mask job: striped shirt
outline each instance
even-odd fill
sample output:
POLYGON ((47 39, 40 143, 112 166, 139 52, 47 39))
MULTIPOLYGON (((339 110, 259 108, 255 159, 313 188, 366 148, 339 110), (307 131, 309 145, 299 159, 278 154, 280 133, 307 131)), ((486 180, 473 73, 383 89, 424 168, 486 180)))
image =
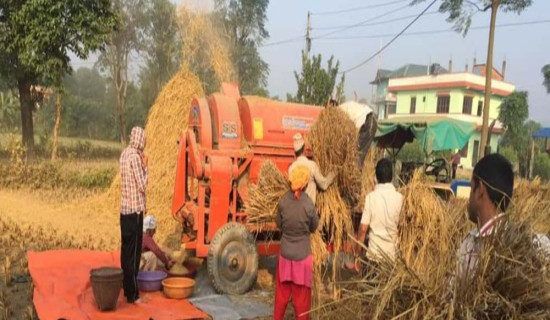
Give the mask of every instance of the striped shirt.
POLYGON ((120 164, 122 185, 121 204, 121 214, 125 215, 135 213, 146 211, 146 189, 148 178, 148 169, 143 165, 141 156, 145 146, 145 134, 142 128, 134 127, 132 131, 129 145, 124 150, 120 158, 120 164))

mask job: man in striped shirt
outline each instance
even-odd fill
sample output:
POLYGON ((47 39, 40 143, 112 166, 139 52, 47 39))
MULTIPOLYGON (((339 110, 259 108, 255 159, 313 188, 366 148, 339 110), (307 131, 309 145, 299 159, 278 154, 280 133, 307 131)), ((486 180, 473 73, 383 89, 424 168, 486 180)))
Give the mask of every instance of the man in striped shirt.
POLYGON ((120 158, 120 164, 122 187, 120 225, 121 229, 121 264, 124 275, 123 286, 125 295, 129 303, 135 303, 139 298, 139 292, 137 284, 137 277, 140 263, 143 232, 143 216, 146 212, 146 189, 148 177, 148 169, 147 171, 148 159, 144 153, 144 149, 146 144, 145 133, 143 129, 139 127, 134 127, 131 132, 130 141, 129 145, 123 151, 120 158))

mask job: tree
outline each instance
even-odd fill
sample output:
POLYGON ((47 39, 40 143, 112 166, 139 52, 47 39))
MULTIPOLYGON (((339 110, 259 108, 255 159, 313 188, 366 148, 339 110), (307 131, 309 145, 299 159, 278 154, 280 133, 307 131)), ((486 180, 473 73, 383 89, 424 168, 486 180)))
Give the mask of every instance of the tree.
POLYGON ((144 101, 142 102, 147 109, 151 106, 162 87, 174 74, 177 70, 178 64, 178 58, 180 47, 178 36, 176 9, 174 4, 167 0, 157 0, 151 2, 148 6, 145 14, 148 22, 145 26, 145 41, 148 45, 144 47, 145 57, 145 66, 141 69, 139 77, 141 84, 141 90, 144 101))
POLYGON ((232 43, 231 50, 231 55, 232 61, 236 69, 238 83, 243 94, 267 94, 267 92, 262 90, 267 86, 267 78, 269 71, 268 65, 260 56, 258 49, 262 42, 269 38, 269 34, 265 27, 265 23, 267 19, 266 12, 270 0, 216 0, 216 13, 222 21, 232 43))
MULTIPOLYGON (((472 16, 479 12, 485 12, 491 10, 490 26, 486 67, 485 102, 490 101, 492 84, 493 58, 494 37, 497 13, 499 9, 505 12, 512 12, 521 13, 524 9, 532 4, 532 0, 442 0, 439 11, 443 13, 449 13, 447 21, 454 23, 455 30, 461 32, 466 35, 471 24, 472 16)), ((486 150, 488 136, 489 114, 490 104, 486 103, 487 108, 483 108, 483 123, 480 147, 480 155, 483 156, 488 150, 486 150)), ((420 3, 427 0, 414 0, 412 4, 420 3)))
MULTIPOLYGON (((34 134, 32 118, 33 106, 33 98, 31 92, 31 86, 41 77, 58 88, 58 95, 56 128, 59 129, 61 106, 59 90, 63 73, 71 72, 70 64, 69 51, 82 59, 86 59, 91 51, 99 49, 105 40, 105 36, 114 25, 114 16, 108 0, 29 0, 25 1, 7 0, 0 3, 0 62, 2 74, 16 81, 19 89, 23 138, 24 145, 32 152, 34 145, 34 134)), ((55 159, 55 148, 51 156, 55 159)))
POLYGON ((340 83, 336 86, 336 80, 339 68, 339 62, 334 63, 333 55, 327 62, 327 68, 325 69, 321 66, 322 58, 320 54, 311 58, 302 50, 302 70, 300 74, 294 72, 298 88, 295 98, 287 94, 287 100, 303 103, 317 105, 326 105, 336 88, 336 94, 341 96, 343 91, 344 75, 341 78, 340 83))
POLYGON ((543 67, 541 71, 543 75, 544 79, 543 84, 547 90, 548 93, 550 93, 550 64, 548 64, 543 67))
POLYGON ((514 92, 503 100, 500 107, 498 119, 506 126, 508 132, 514 135, 518 135, 520 133, 523 126, 529 115, 527 97, 528 99, 528 93, 524 91, 518 92, 514 92))
POLYGON ((521 175, 524 176, 527 174, 530 149, 530 137, 534 129, 537 124, 530 122, 526 124, 525 122, 528 117, 528 104, 527 100, 528 96, 528 92, 515 92, 505 98, 501 104, 498 117, 499 121, 503 123, 506 128, 505 134, 503 138, 503 146, 508 146, 513 148, 518 156, 519 170, 521 175))
POLYGON ((144 26, 145 21, 144 14, 144 0, 112 0, 113 10, 119 15, 119 19, 117 29, 110 34, 108 43, 105 51, 99 58, 98 63, 102 68, 106 68, 113 82, 116 93, 116 110, 119 122, 120 136, 121 143, 125 145, 126 139, 126 101, 128 86, 131 80, 129 76, 129 68, 131 60, 131 54, 142 50, 144 26))
POLYGON ((19 105, 16 98, 14 94, 10 89, 5 91, 0 91, 0 127, 4 130, 11 130, 16 127, 18 120, 18 115, 19 105))

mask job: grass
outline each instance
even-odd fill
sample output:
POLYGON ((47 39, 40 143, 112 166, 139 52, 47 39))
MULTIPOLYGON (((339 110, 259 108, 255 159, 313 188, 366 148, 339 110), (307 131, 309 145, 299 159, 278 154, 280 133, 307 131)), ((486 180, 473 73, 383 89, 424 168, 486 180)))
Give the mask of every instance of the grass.
MULTIPOLYGON (((108 148, 121 150, 122 149, 121 145, 119 141, 115 141, 99 140, 90 139, 74 137, 59 137, 58 142, 60 146, 65 146, 67 147, 74 146, 80 142, 83 143, 90 143, 94 147, 108 148)), ((21 134, 0 133, 0 145, 4 146, 9 140, 13 135, 17 140, 21 140, 21 134)), ((37 143, 40 139, 39 135, 35 135, 35 143, 37 143)))
MULTIPOLYGON (((71 137, 59 137, 58 144, 58 154, 59 158, 72 159, 76 158, 85 159, 89 159, 93 158, 100 159, 116 158, 121 152, 123 148, 119 142, 112 141, 96 140, 71 137)), ((10 149, 13 144, 21 144, 21 134, 0 133, 0 158, 9 158, 10 153, 10 149)), ((35 134, 35 152, 38 158, 50 159, 52 140, 48 140, 44 143, 40 141, 40 137, 35 134)))

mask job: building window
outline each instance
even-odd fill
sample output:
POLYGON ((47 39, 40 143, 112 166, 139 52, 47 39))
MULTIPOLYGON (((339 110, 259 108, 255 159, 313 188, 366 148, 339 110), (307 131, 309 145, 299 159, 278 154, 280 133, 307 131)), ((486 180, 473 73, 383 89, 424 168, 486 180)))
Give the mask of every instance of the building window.
POLYGON ((462 113, 465 114, 471 115, 472 113, 472 109, 473 97, 469 96, 465 96, 463 102, 463 109, 462 113))
POLYGON ((449 113, 450 101, 450 96, 448 95, 440 95, 439 97, 438 95, 437 106, 437 113, 449 113))
POLYGON ((461 149, 460 153, 461 157, 466 158, 468 157, 468 152, 469 142, 467 142, 465 146, 461 149))
POLYGON ((388 115, 391 114, 395 114, 396 112, 396 104, 389 104, 387 107, 387 111, 388 115))
POLYGON ((478 104, 477 112, 477 116, 481 116, 483 111, 483 101, 479 101, 478 104))
POLYGON ((411 97, 410 108, 410 114, 415 114, 416 110, 416 97, 411 97))

